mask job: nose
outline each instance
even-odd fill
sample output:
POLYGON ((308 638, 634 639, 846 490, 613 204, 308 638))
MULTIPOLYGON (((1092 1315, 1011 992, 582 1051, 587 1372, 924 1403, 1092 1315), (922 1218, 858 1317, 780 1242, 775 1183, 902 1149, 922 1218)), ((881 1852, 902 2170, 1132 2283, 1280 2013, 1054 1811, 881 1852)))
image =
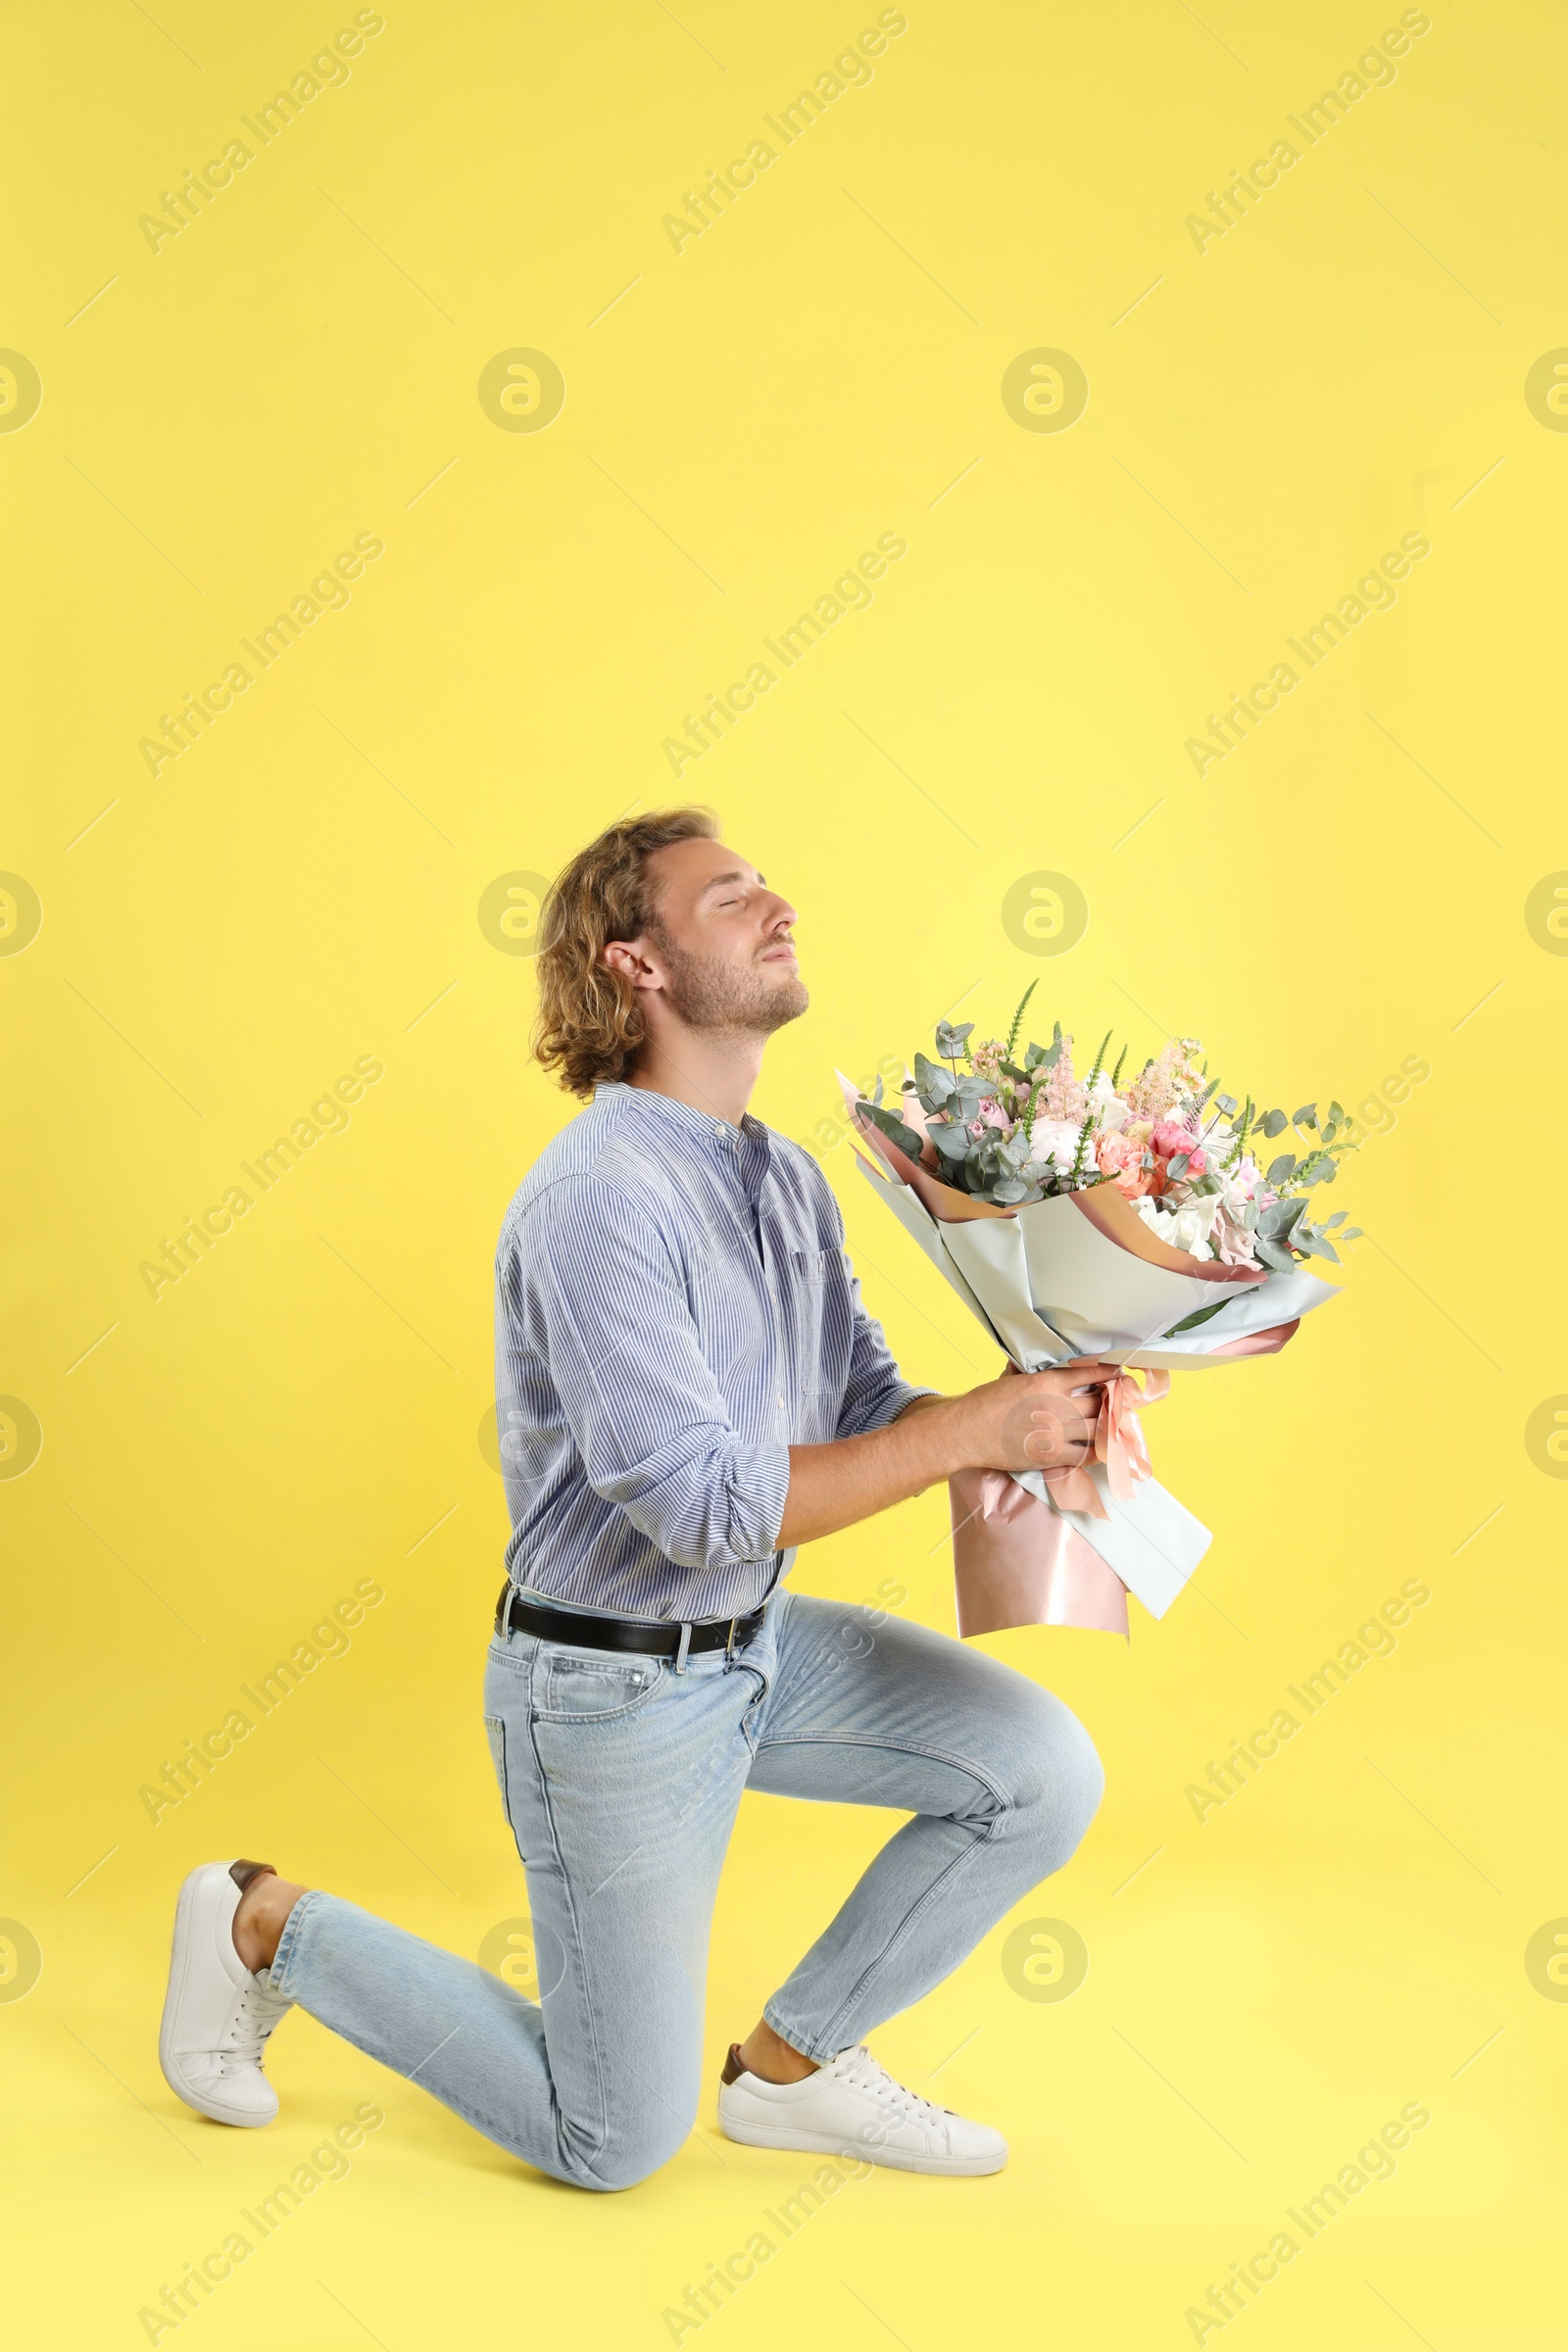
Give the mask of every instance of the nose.
POLYGON ((791 904, 776 893, 769 893, 769 910, 764 919, 764 930, 771 935, 790 930, 798 919, 798 912, 791 904))

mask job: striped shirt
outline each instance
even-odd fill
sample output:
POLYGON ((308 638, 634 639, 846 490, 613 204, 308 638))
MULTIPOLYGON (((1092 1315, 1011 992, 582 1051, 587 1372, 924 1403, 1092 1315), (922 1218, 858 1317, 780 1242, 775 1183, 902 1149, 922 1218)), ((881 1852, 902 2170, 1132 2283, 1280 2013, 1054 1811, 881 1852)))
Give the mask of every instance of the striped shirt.
POLYGON ((756 1606, 792 1563, 777 1544, 789 1481, 788 1446, 845 1438, 886 1425, 920 1394, 900 1377, 879 1326, 866 1312, 846 1255, 839 1204, 811 1157, 748 1113, 737 1127, 650 1090, 612 1082, 548 1146, 510 1204, 497 1252, 497 1408, 504 1477, 513 1529, 505 1556, 512 1581, 528 1593, 612 1614, 668 1620, 727 1618, 756 1606))

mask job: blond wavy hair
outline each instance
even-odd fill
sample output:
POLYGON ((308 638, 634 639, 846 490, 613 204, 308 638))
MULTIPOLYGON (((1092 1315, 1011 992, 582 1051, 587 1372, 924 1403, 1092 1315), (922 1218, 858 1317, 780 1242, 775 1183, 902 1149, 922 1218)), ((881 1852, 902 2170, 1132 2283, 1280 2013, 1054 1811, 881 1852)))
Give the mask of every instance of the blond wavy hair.
POLYGON ((533 1055, 566 1091, 585 1100, 599 1083, 623 1078, 630 1056, 645 1039, 645 1025, 636 989, 602 960, 606 945, 637 938, 657 924, 646 861, 658 851, 683 840, 719 838, 718 816, 705 806, 685 806, 619 820, 579 852, 552 885, 543 907, 538 956, 539 1006, 532 1041, 533 1055))

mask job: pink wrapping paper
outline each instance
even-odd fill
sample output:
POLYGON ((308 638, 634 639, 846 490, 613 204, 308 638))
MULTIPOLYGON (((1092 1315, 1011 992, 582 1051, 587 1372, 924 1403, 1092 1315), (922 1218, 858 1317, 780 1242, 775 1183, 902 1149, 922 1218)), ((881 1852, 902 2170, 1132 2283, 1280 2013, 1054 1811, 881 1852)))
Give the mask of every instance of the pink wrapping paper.
POLYGON ((1129 1635, 1127 1589, 1114 1572, 1061 1516, 1004 1472, 970 1470, 950 1479, 958 1632, 964 1638, 1029 1625, 1076 1626, 1129 1635))

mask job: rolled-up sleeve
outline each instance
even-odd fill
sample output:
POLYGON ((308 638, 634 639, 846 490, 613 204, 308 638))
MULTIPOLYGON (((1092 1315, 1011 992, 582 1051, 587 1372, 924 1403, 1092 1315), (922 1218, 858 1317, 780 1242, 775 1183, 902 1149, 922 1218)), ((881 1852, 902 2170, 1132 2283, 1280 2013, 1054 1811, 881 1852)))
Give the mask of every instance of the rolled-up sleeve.
POLYGON ((789 1481, 789 1448, 781 1440, 747 1444, 737 1432, 712 1370, 704 1354, 678 1257, 651 1214, 610 1181, 575 1175, 551 1186, 530 1207, 514 1234, 502 1272, 502 1294, 520 1348, 545 1360, 587 1482, 672 1561, 696 1569, 718 1569, 768 1558, 776 1551, 789 1481))

